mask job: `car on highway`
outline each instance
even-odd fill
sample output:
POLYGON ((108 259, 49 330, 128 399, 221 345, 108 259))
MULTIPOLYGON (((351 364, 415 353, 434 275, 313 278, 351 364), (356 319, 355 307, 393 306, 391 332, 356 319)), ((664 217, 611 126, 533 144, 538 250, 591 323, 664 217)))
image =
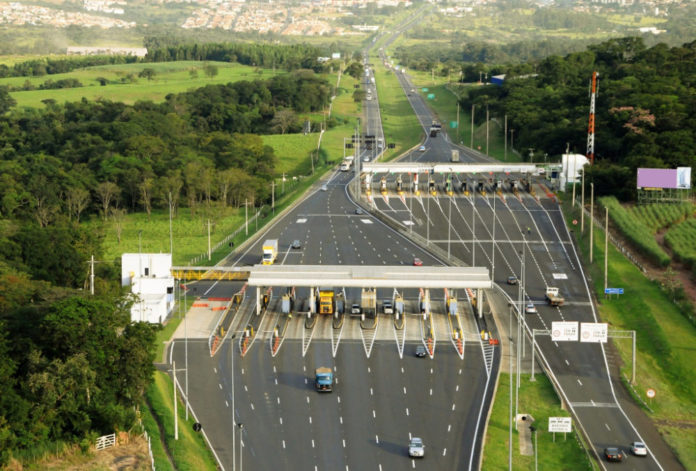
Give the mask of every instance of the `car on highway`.
POLYGON ((424 457, 424 448, 423 439, 416 437, 412 437, 409 443, 408 452, 410 457, 424 457))
POLYGON ((362 309, 360 305, 361 304, 354 303, 356 304, 352 304, 350 313, 352 314, 350 315, 361 315, 362 313, 362 309))
POLYGON ((633 442, 630 449, 633 455, 638 456, 647 456, 647 449, 646 445, 642 442, 633 442))
POLYGON ((512 276, 508 276, 507 280, 507 284, 511 285, 515 285, 519 282, 518 281, 515 275, 510 275, 512 276))
POLYGON ((327 191, 328 189, 327 185, 325 184, 326 185, 322 185, 321 190, 322 191, 327 191))
POLYGON ((393 314, 394 312, 393 305, 391 301, 389 300, 384 300, 382 303, 383 313, 386 314, 393 314))
POLYGON ((370 157, 366 155, 366 156, 363 157, 362 161, 364 162, 368 162, 370 161, 370 157))
POLYGON ((291 248, 295 249, 299 249, 301 248, 301 244, 299 240, 298 241, 297 239, 293 241, 291 245, 291 248))
POLYGON ((622 462, 625 458, 625 454, 620 448, 616 447, 608 447, 604 449, 604 455, 607 461, 622 462))
POLYGON ((537 310, 534 304, 530 303, 526 305, 525 312, 527 314, 536 314, 537 312, 537 310))
POLYGON ((420 344, 418 345, 417 346, 415 352, 415 356, 421 358, 426 356, 427 355, 427 351, 424 345, 420 344))
POLYGON ((361 215, 365 213, 364 212, 361 208, 356 208, 355 210, 355 214, 357 215, 361 215))
POLYGON ((424 145, 420 145, 422 146, 419 146, 419 150, 420 152, 424 152, 426 151, 426 147, 424 145))
POLYGON ((416 257, 416 258, 413 259, 413 266, 422 266, 423 264, 422 260, 416 257))

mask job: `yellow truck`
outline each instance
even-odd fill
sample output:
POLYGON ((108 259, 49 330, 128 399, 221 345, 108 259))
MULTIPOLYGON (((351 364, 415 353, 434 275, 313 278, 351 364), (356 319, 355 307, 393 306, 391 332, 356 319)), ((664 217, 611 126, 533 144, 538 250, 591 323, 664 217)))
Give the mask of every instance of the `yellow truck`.
POLYGON ((278 239, 267 239, 263 244, 263 248, 262 265, 272 265, 275 261, 277 257, 278 253, 278 239))
POLYGON ((318 292, 319 314, 334 314, 335 304, 335 297, 333 288, 319 288, 318 292))

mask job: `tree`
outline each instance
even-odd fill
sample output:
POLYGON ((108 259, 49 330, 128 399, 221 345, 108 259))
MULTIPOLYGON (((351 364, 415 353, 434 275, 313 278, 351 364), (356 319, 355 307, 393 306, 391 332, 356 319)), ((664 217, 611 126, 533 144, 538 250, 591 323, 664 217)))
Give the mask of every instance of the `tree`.
POLYGON ((139 78, 145 78, 149 81, 153 79, 155 77, 156 73, 155 69, 151 68, 144 68, 138 75, 139 78))
POLYGON ((116 208, 115 207, 110 209, 111 216, 114 222, 114 225, 116 232, 118 244, 121 244, 121 239, 124 221, 125 221, 126 209, 116 208))
POLYGON ((9 94, 9 90, 7 86, 0 86, 0 115, 4 114, 16 105, 16 100, 9 94))
POLYGON ((204 67, 204 72, 207 77, 211 79, 218 75, 219 69, 218 71, 218 67, 212 64, 206 64, 204 67))
POLYGON ((285 134, 287 130, 293 126, 297 122, 297 117, 294 111, 286 109, 281 109, 276 112, 273 119, 270 123, 272 129, 276 131, 280 131, 281 134, 285 134))
POLYGON ((150 219, 152 207, 152 200, 153 186, 154 184, 153 179, 148 177, 143 180, 139 185, 140 197, 140 201, 143 206, 144 207, 148 217, 148 222, 150 219))
POLYGON ((68 214, 70 219, 74 216, 76 221, 79 223, 81 214, 87 207, 90 201, 90 192, 80 187, 75 186, 67 189, 65 197, 65 202, 68 210, 68 214))
POLYGON ((103 218, 106 221, 109 211, 111 205, 115 199, 117 199, 120 194, 121 190, 116 184, 112 182, 107 181, 99 184, 96 189, 99 198, 102 206, 102 210, 103 218))

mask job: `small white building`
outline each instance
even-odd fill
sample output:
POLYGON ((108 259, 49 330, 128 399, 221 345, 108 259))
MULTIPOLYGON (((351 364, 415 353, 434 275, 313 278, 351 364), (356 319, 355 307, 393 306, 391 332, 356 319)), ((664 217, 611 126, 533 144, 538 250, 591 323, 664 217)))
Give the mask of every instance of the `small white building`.
POLYGON ((131 291, 137 299, 131 309, 131 321, 138 322, 162 323, 173 310, 175 301, 174 294, 174 279, 171 274, 172 260, 171 254, 125 253, 122 257, 122 286, 131 286, 131 291))
POLYGON ((565 189, 567 184, 570 183, 579 182, 581 178, 581 172, 583 167, 589 163, 589 159, 585 155, 579 154, 562 154, 562 168, 560 178, 560 188, 565 189))

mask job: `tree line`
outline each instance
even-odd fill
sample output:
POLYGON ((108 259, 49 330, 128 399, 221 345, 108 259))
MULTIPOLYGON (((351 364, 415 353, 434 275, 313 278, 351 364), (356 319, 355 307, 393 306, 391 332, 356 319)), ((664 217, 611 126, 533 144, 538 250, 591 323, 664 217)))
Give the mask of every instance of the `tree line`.
MULTIPOLYGON (((634 37, 609 40, 589 47, 584 51, 561 56, 552 56, 535 64, 536 74, 529 75, 529 65, 505 67, 506 77, 504 85, 473 88, 460 102, 465 108, 475 105, 481 109, 488 108, 493 116, 508 115, 508 129, 514 129, 514 145, 529 160, 528 149, 534 148, 535 155, 557 155, 565 152, 567 146, 579 153, 585 153, 589 112, 589 83, 593 71, 599 71, 599 91, 596 103, 595 136, 596 162, 587 175, 594 180, 597 194, 611 194, 625 200, 635 195, 635 169, 640 167, 673 168, 679 166, 696 167, 696 41, 670 48, 663 43, 647 48, 641 38, 634 37)), ((485 113, 477 113, 478 120, 485 119, 485 113)))

